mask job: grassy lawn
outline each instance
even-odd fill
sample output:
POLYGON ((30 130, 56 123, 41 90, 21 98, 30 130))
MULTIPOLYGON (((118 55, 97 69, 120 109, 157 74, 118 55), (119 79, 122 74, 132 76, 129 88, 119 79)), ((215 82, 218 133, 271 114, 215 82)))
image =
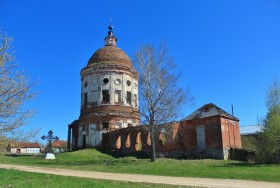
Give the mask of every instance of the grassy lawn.
POLYGON ((148 174, 168 176, 197 177, 221 178, 234 179, 240 179, 266 181, 280 182, 280 165, 257 165, 245 162, 216 160, 187 160, 165 159, 159 159, 153 163, 148 159, 139 159, 132 157, 115 158, 110 155, 105 154, 93 149, 80 150, 80 151, 65 153, 58 155, 56 160, 44 160, 40 157, 16 157, 0 156, 0 163, 4 163, 41 166, 56 167, 84 170, 106 172, 128 173, 141 174, 148 174))
POLYGON ((147 184, 139 183, 123 182, 115 181, 101 180, 97 180, 82 178, 69 177, 59 176, 44 174, 25 172, 18 171, 14 170, 8 170, 0 169, 0 174, 1 178, 0 183, 0 188, 4 188, 8 187, 15 188, 21 188, 25 187, 32 188, 43 187, 50 188, 55 187, 53 188, 60 187, 74 188, 83 187, 96 187, 100 188, 104 187, 125 188, 139 188, 146 187, 159 188, 163 187, 168 188, 174 188, 180 186, 176 186, 157 184, 147 184))

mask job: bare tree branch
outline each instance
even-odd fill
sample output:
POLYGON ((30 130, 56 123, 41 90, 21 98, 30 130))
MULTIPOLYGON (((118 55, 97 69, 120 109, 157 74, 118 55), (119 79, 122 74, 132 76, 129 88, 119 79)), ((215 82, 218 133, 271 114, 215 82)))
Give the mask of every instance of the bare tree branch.
POLYGON ((19 70, 18 66, 15 62, 15 54, 11 47, 12 38, 7 36, 6 34, 0 31, 0 139, 3 143, 5 139, 6 140, 18 140, 16 141, 25 140, 31 138, 37 133, 37 130, 25 131, 24 132, 23 127, 26 123, 26 121, 34 115, 35 111, 31 110, 27 110, 23 107, 28 101, 32 100, 37 93, 33 91, 34 87, 39 83, 29 81, 28 77, 26 77, 24 72, 19 70))
POLYGON ((177 83, 180 73, 176 73, 175 70, 176 66, 171 57, 168 56, 168 51, 166 45, 163 43, 161 43, 158 50, 155 50, 153 46, 149 45, 145 45, 139 48, 139 49, 135 54, 134 62, 139 73, 139 89, 140 111, 142 123, 147 124, 150 131, 152 146, 152 161, 156 160, 155 155, 155 138, 154 134, 161 128, 160 124, 164 124, 176 120, 179 116, 181 111, 184 106, 193 104, 193 97, 190 95, 189 88, 184 90, 178 87, 177 83))

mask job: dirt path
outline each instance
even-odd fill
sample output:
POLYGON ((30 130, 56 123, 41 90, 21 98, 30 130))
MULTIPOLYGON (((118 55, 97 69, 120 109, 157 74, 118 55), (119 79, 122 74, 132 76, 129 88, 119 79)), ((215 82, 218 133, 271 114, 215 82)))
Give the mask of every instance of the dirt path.
POLYGON ((66 176, 70 176, 87 178, 98 179, 110 180, 121 181, 134 182, 153 183, 174 185, 191 186, 203 187, 216 188, 258 188, 256 187, 263 188, 280 188, 280 183, 253 181, 240 180, 222 179, 198 178, 174 177, 163 176, 147 175, 128 174, 112 173, 107 173, 88 171, 74 170, 68 169, 54 168, 50 168, 30 166, 26 166, 5 164, 0 164, 0 168, 9 169, 13 169, 23 171, 41 173, 57 175, 66 176))

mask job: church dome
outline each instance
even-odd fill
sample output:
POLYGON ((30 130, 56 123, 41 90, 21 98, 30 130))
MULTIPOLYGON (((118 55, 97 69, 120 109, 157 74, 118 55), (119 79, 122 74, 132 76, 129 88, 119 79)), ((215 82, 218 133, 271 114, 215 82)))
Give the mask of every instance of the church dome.
POLYGON ((114 64, 123 65, 128 67, 132 67, 132 63, 130 59, 126 53, 121 49, 117 47, 114 45, 107 45, 102 48, 96 51, 89 60, 88 62, 88 66, 90 66, 96 64, 105 64, 103 63, 114 64))
POLYGON ((114 64, 118 65, 122 65, 127 67, 132 68, 133 66, 131 61, 127 54, 122 50, 120 48, 116 47, 117 38, 114 36, 113 31, 113 27, 111 24, 111 20, 108 29, 109 29, 108 34, 105 38, 104 40, 105 42, 105 46, 102 48, 96 51, 89 60, 88 62, 88 66, 98 65, 98 64, 102 65, 107 64, 114 65, 114 64))

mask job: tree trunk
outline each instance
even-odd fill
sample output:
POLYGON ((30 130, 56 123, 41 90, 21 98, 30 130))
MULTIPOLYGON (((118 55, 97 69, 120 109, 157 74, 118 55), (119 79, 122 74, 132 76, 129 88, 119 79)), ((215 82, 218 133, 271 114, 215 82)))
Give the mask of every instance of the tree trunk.
POLYGON ((150 133, 151 143, 151 162, 155 162, 156 160, 156 155, 155 140, 155 131, 153 126, 152 125, 150 133))

